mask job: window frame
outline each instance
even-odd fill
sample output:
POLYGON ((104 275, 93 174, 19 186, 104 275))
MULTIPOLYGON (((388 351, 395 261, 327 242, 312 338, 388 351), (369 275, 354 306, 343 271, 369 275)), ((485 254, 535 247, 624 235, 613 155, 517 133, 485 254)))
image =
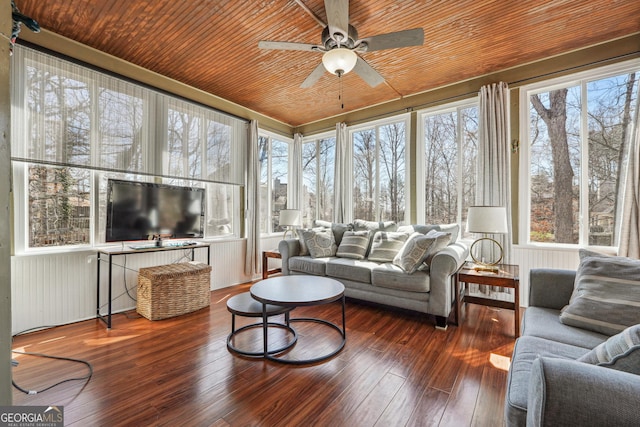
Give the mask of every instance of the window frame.
MULTIPOLYGON (((640 58, 625 61, 534 83, 520 87, 518 104, 519 112, 519 166, 519 188, 518 203, 519 209, 518 220, 519 224, 518 237, 519 247, 576 248, 589 247, 607 251, 618 248, 619 242, 611 246, 589 245, 588 219, 589 215, 588 196, 589 165, 588 158, 589 137, 587 114, 588 102, 582 102, 586 98, 586 88, 588 83, 633 72, 640 72, 640 58), (581 94, 580 127, 579 205, 578 218, 578 243, 535 242, 530 240, 531 230, 531 169, 530 165, 531 157, 530 148, 530 99, 532 95, 577 85, 581 94)), ((640 89, 636 88, 637 94, 640 98, 640 89)))
MULTIPOLYGON (((425 183, 426 179, 426 167, 424 159, 426 155, 425 138, 425 117, 440 114, 456 112, 459 118, 461 115, 460 111, 473 107, 479 108, 479 96, 474 97, 448 103, 420 110, 417 111, 416 148, 416 212, 419 224, 425 222, 426 212, 426 202, 424 196, 426 189, 425 183)), ((457 204, 456 223, 461 226, 460 238, 465 239, 464 235, 465 231, 462 220, 463 216, 463 164, 464 160, 463 156, 458 155, 456 160, 457 194, 457 204)), ((457 119, 456 130, 458 137, 456 143, 458 153, 462 153, 463 143, 463 122, 457 119)))
MULTIPOLYGON (((405 113, 348 127, 348 157, 351 162, 349 167, 350 171, 348 178, 349 182, 347 188, 347 192, 344 196, 348 201, 347 212, 350 217, 345 219, 348 223, 356 219, 365 219, 363 218, 354 218, 354 214, 355 206, 353 202, 354 178, 355 168, 353 163, 354 155, 354 134, 358 132, 375 129, 376 141, 376 165, 380 166, 380 128, 387 125, 403 122, 405 127, 404 186, 404 219, 398 223, 403 224, 409 221, 411 210, 411 193, 412 187, 410 178, 411 176, 411 113, 405 113)), ((375 188, 375 218, 366 220, 377 221, 390 220, 387 218, 381 218, 380 197, 380 176, 381 168, 376 167, 375 188)))
MULTIPOLYGON (((94 70, 86 65, 76 63, 27 47, 17 46, 13 69, 12 82, 24 82, 28 66, 40 70, 55 70, 57 75, 78 80, 86 84, 89 95, 89 127, 87 147, 89 151, 88 162, 82 164, 66 160, 62 162, 30 156, 26 149, 15 150, 11 158, 13 201, 10 215, 13 226, 12 241, 14 253, 19 255, 84 251, 105 245, 102 228, 105 222, 101 220, 101 182, 109 177, 117 176, 126 180, 128 175, 136 175, 140 180, 156 182, 182 181, 191 185, 208 189, 218 185, 235 188, 229 197, 233 204, 229 213, 240 217, 242 187, 246 184, 243 177, 246 170, 246 159, 247 121, 229 114, 168 93, 164 93, 140 83, 94 70), (88 172, 89 188, 89 235, 87 243, 30 247, 29 230, 30 225, 29 206, 29 165, 39 165, 51 168, 63 166, 88 172), (99 93, 101 89, 121 93, 126 96, 137 97, 140 90, 146 95, 141 98, 142 104, 141 131, 142 169, 133 171, 118 166, 106 168, 101 162, 103 136, 100 131, 101 114, 99 93), (197 177, 187 173, 182 176, 169 175, 167 120, 170 109, 194 115, 199 124, 198 137, 200 141, 199 154, 200 170, 197 177), (234 170, 223 179, 206 179, 209 166, 207 152, 209 127, 213 122, 229 127, 230 164, 234 170), (131 92, 118 90, 118 84, 126 88, 131 87, 131 92)), ((30 130, 26 103, 28 99, 24 84, 13 84, 11 93, 13 145, 20 137, 30 135, 30 130)), ((204 240, 240 239, 241 221, 236 219, 232 224, 230 234, 218 235, 209 233, 206 225, 204 240)), ((207 209, 205 221, 211 220, 207 209)), ((188 165, 188 158, 180 160, 188 165)))
MULTIPOLYGON (((321 140, 334 139, 334 149, 337 142, 337 136, 335 130, 309 136, 303 137, 301 155, 304 156, 304 144, 314 144, 315 154, 315 164, 316 176, 320 168, 321 159, 318 153, 319 145, 321 140)), ((310 220, 312 225, 319 217, 319 204, 316 199, 315 210, 313 216, 310 220)), ((334 165, 334 173, 332 178, 333 188, 333 192, 332 209, 335 210, 335 163, 334 165)), ((316 177, 314 192, 315 190, 316 198, 319 193, 319 181, 316 177)), ((302 181, 300 187, 301 191, 303 191, 304 185, 304 170, 302 170, 302 181)), ((332 223, 333 218, 323 219, 332 223)), ((304 214, 302 219, 304 225, 304 214)), ((335 158, 335 149, 334 151, 334 160, 335 158)))
MULTIPOLYGON (((268 138, 268 149, 267 178, 267 194, 270 196, 266 198, 267 204, 266 209, 263 211, 267 213, 266 223, 267 225, 267 231, 260 229, 260 237, 267 237, 276 236, 284 233, 284 231, 275 231, 272 226, 273 222, 272 197, 273 188, 272 159, 272 141, 276 140, 287 144, 287 202, 292 198, 290 181, 290 170, 293 142, 292 138, 285 137, 279 134, 265 130, 259 128, 258 133, 258 142, 260 138, 268 138)), ((261 212, 257 213, 262 216, 263 210, 261 206, 261 212)), ((259 182, 259 187, 261 187, 263 183, 259 182)))

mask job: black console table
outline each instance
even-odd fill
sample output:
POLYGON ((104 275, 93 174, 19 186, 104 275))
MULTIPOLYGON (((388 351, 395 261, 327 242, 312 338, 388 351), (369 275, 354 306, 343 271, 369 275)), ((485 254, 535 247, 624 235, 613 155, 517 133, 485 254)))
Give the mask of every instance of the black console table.
POLYGON ((207 264, 210 265, 210 244, 206 243, 200 243, 185 245, 171 243, 164 246, 139 246, 135 248, 127 247, 108 247, 97 250, 97 296, 96 317, 102 320, 110 330, 112 326, 112 277, 113 257, 154 252, 180 250, 191 250, 191 260, 195 260, 195 249, 206 248, 207 252, 207 264), (102 262, 108 262, 108 291, 107 312, 104 316, 100 311, 100 298, 101 278, 100 274, 102 262))

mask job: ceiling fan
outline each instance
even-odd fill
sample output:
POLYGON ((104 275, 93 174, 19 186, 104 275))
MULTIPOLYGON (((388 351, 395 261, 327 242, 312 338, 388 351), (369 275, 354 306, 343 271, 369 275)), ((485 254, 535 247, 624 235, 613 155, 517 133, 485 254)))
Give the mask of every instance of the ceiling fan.
POLYGON ((267 41, 260 41, 258 47, 262 49, 311 51, 323 53, 322 61, 301 84, 301 88, 307 88, 313 85, 326 71, 341 76, 353 70, 357 74, 373 88, 383 82, 384 78, 357 53, 405 47, 422 45, 424 41, 424 32, 422 28, 418 28, 377 35, 365 38, 359 40, 356 28, 349 24, 349 0, 324 0, 328 23, 324 25, 301 1, 295 0, 324 27, 321 38, 322 44, 317 45, 291 42, 267 41))

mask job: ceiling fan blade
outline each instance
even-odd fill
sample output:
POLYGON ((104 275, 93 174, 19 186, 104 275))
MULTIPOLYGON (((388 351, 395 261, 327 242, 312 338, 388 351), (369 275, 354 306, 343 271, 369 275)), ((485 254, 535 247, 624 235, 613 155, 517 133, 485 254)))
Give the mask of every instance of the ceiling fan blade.
POLYGON ((265 41, 264 41, 260 41, 257 46, 261 49, 287 50, 308 51, 316 51, 319 47, 316 45, 308 44, 292 42, 265 41))
POLYGON ((311 72, 311 73, 303 82, 300 86, 302 88, 308 88, 310 87, 318 81, 322 76, 326 70, 322 62, 311 72))
POLYGON ((341 44, 341 40, 348 41, 349 29, 349 0, 324 0, 329 30, 329 35, 337 42, 341 44), (335 36, 337 32, 341 37, 338 41, 335 36))
POLYGON ((384 78, 364 60, 358 56, 356 64, 353 70, 356 73, 367 83, 372 87, 375 87, 380 84, 384 82, 384 78))
POLYGON ((416 29, 405 30, 391 33, 383 34, 361 39, 360 42, 365 42, 367 46, 366 51, 374 51, 386 49, 398 48, 412 46, 418 46, 424 44, 424 30, 421 28, 414 28, 416 29))

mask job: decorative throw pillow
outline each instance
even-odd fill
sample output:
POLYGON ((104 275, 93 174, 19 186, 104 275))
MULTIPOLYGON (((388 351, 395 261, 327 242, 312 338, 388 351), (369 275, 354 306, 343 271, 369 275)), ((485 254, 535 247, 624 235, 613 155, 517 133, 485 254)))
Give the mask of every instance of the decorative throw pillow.
POLYGON ((560 316, 560 321, 565 324, 591 330, 611 336, 630 326, 640 323, 640 261, 624 257, 618 257, 595 254, 581 251, 581 261, 576 274, 574 289, 569 304, 562 309, 560 316))
POLYGON ((369 243, 369 231, 345 231, 340 244, 336 252, 337 257, 359 259, 364 259, 369 243))
POLYGON ((451 240, 451 234, 447 232, 443 232, 434 230, 430 230, 425 236, 435 238, 435 241, 430 248, 428 253, 424 261, 424 264, 429 267, 433 258, 436 254, 438 252, 447 246, 448 246, 451 240))
POLYGON ((408 233, 376 231, 372 240, 371 248, 368 257, 369 261, 382 262, 392 262, 394 258, 398 253, 410 235, 408 233))
POLYGON ((427 234, 428 232, 433 230, 438 231, 445 232, 450 234, 450 243, 454 243, 457 239, 459 234, 459 225, 456 223, 452 223, 450 224, 430 224, 426 225, 420 224, 407 225, 399 226, 397 231, 402 232, 406 232, 410 234, 414 232, 418 232, 423 234, 427 234))
MULTIPOLYGON (((376 231, 396 231, 397 225, 395 222, 391 221, 378 222, 374 221, 367 221, 360 219, 356 219, 353 223, 353 228, 355 231, 368 230, 371 232, 372 237, 376 231)), ((370 239, 369 245, 366 254, 367 258, 371 249, 372 239, 370 239)))
POLYGON ((353 230, 353 224, 338 223, 334 223, 322 220, 315 220, 314 223, 316 227, 321 227, 331 229, 334 235, 334 240, 335 238, 336 245, 340 245, 343 235, 345 231, 353 230))
POLYGON ((414 273, 423 262, 428 254, 431 245, 435 242, 435 238, 424 235, 416 232, 410 235, 397 255, 393 258, 393 264, 398 266, 403 269, 406 273, 410 274, 414 273))
POLYGON ((326 229, 322 227, 314 227, 316 228, 306 229, 298 229, 296 232, 299 241, 300 247, 300 251, 299 255, 304 256, 309 255, 309 251, 307 247, 304 239, 302 235, 302 231, 320 231, 326 229))
POLYGON ((330 229, 325 229, 321 230, 305 230, 301 232, 306 245, 312 258, 318 258, 335 256, 337 248, 333 233, 330 229))
POLYGON ((640 376, 640 325, 635 325, 626 329, 620 333, 611 337, 606 341, 597 346, 588 353, 577 359, 578 361, 632 373, 640 376))
POLYGON ((354 230, 358 231, 363 230, 368 230, 373 232, 378 231, 397 231, 397 224, 392 221, 384 221, 379 222, 373 221, 367 221, 359 219, 355 219, 353 223, 354 230))

